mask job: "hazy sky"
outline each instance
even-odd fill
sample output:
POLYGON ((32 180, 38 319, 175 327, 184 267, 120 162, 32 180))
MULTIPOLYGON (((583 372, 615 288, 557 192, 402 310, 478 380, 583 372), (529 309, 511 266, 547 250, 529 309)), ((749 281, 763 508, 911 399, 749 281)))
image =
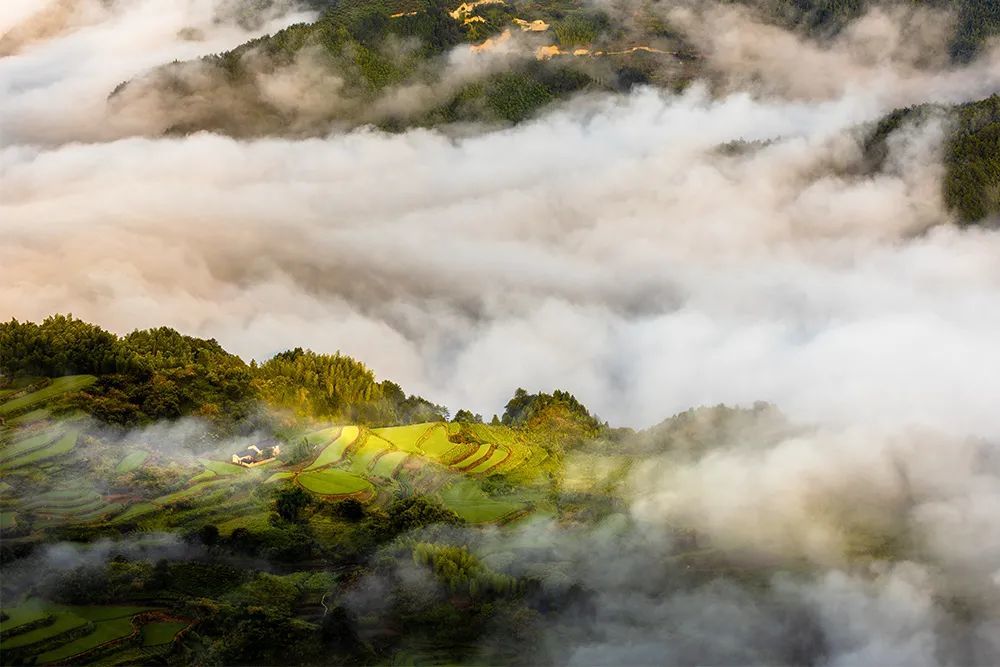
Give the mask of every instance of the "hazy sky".
MULTIPOLYGON (((578 98, 518 127, 456 138, 424 129, 389 135, 366 129, 317 139, 239 141, 208 134, 168 138, 150 136, 155 117, 116 114, 105 101, 113 86, 160 63, 223 50, 253 36, 229 21, 217 22, 211 0, 63 2, 30 31, 23 26, 37 3, 16 1, 0 8, 0 31, 17 25, 21 39, 0 62, 0 232, 0 315, 36 319, 67 311, 118 332, 160 325, 219 340, 228 349, 259 360, 293 345, 357 356, 383 376, 448 407, 496 413, 516 387, 569 390, 612 423, 646 426, 690 405, 771 400, 794 416, 839 424, 926 424, 957 432, 1000 435, 994 400, 1000 393, 1000 235, 991 229, 956 229, 939 198, 944 121, 935 117, 893 135, 887 168, 875 177, 852 175, 860 156, 858 126, 901 104, 976 99, 1000 87, 1000 51, 987 49, 979 60, 959 69, 936 57, 946 38, 936 15, 872 12, 833 42, 818 45, 729 10, 668 10, 706 54, 713 87, 698 82, 680 96, 642 88, 627 96, 578 98), (738 156, 718 151, 719 144, 739 139, 776 141, 738 156), (204 41, 185 41, 177 33, 188 26, 202 31, 204 41)), ((302 14, 284 14, 258 32, 303 19, 302 14)), ((463 46, 453 63, 472 58, 463 46)))

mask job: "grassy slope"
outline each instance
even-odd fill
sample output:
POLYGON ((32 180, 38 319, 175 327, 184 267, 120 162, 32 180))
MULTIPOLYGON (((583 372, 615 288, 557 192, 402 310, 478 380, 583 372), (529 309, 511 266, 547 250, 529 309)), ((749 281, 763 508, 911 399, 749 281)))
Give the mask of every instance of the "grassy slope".
POLYGON ((96 381, 96 377, 89 375, 78 375, 74 376, 67 376, 54 379, 49 385, 37 391, 8 401, 0 405, 0 416, 9 415, 19 412, 68 392, 77 391, 86 387, 96 381))

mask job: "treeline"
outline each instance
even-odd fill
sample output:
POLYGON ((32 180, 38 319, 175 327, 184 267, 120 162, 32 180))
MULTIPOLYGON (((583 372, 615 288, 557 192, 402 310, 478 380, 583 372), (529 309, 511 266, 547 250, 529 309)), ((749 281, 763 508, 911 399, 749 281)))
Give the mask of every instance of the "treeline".
POLYGON ((249 364, 224 350, 216 341, 194 338, 165 327, 139 331, 120 337, 71 316, 55 315, 38 324, 13 320, 0 324, 0 374, 10 377, 92 374, 98 376, 96 383, 70 398, 69 407, 81 409, 109 424, 133 425, 190 415, 203 417, 226 429, 252 425, 259 403, 294 412, 297 416, 334 419, 380 425, 447 419, 447 410, 418 396, 408 395, 394 382, 376 380, 373 373, 361 363, 339 353, 328 355, 297 349, 281 353, 261 365, 249 364))
POLYGON ((399 424, 446 420, 449 414, 446 407, 434 404, 419 396, 407 395, 398 384, 388 380, 377 382, 373 373, 362 363, 338 353, 332 355, 320 354, 297 348, 277 355, 254 370, 256 388, 266 402, 292 410, 301 416, 327 416, 370 424, 399 424))
MULTIPOLYGON (((824 37, 834 34, 875 6, 890 4, 879 0, 728 0, 734 2, 754 6, 767 16, 787 26, 800 28, 813 36, 824 37)), ((910 0, 905 4, 952 11, 956 17, 956 27, 949 46, 951 58, 959 62, 964 62, 973 58, 979 51, 986 39, 1000 34, 1000 4, 994 0, 910 0)))
POLYGON ((513 18, 529 20, 541 15, 550 21, 549 37, 564 48, 591 47, 605 38, 624 35, 620 26, 612 26, 607 15, 573 1, 557 11, 541 12, 514 3, 478 5, 457 19, 449 15, 460 3, 456 0, 364 0, 332 3, 315 22, 296 24, 247 42, 227 52, 208 55, 199 60, 167 64, 119 85, 108 97, 112 107, 124 111, 153 92, 171 103, 162 105, 168 135, 206 130, 239 137, 274 135, 321 135, 333 130, 372 124, 386 131, 461 122, 516 123, 534 116, 541 108, 582 89, 619 91, 656 78, 656 62, 642 55, 608 59, 557 58, 540 62, 531 57, 512 58, 500 69, 491 67, 457 87, 441 80, 449 70, 446 54, 460 44, 477 44, 507 29, 520 32, 513 18), (328 78, 339 83, 336 94, 304 111, 279 102, 261 88, 261 80, 286 68, 289 80, 297 80, 306 68, 311 82, 328 78), (379 104, 389 89, 396 86, 425 86, 437 92, 423 103, 411 105, 379 104))
POLYGON ((515 428, 524 428, 559 433, 566 442, 595 438, 606 426, 569 392, 556 390, 552 394, 542 393, 530 394, 522 388, 518 388, 506 406, 500 421, 505 425, 515 428))
POLYGON ((986 99, 950 108, 931 105, 921 105, 895 110, 880 120, 867 136, 864 147, 868 171, 873 172, 881 168, 888 154, 888 137, 906 123, 920 120, 936 113, 946 113, 950 126, 944 154, 945 173, 942 185, 945 205, 955 213, 961 224, 972 224, 1000 214, 1000 94, 986 99))

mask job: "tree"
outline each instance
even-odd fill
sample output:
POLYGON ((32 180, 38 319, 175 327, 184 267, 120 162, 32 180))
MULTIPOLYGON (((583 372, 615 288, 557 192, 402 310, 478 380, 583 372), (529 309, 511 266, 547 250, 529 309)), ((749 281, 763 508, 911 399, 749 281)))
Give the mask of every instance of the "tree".
POLYGON ((212 524, 206 524, 199 529, 197 535, 199 541, 204 545, 208 547, 213 547, 219 542, 220 532, 216 526, 212 524))
POLYGON ((365 516, 365 509, 361 502, 353 498, 348 498, 337 502, 334 506, 334 511, 339 516, 350 521, 359 521, 365 516))
POLYGON ((296 486, 282 489, 277 492, 275 500, 275 509, 278 515, 284 520, 288 522, 294 523, 299 521, 304 510, 311 504, 312 500, 308 493, 296 486))
POLYGON ((483 424, 483 417, 479 414, 475 414, 468 410, 464 409, 461 409, 456 412, 452 421, 460 423, 476 423, 483 424))

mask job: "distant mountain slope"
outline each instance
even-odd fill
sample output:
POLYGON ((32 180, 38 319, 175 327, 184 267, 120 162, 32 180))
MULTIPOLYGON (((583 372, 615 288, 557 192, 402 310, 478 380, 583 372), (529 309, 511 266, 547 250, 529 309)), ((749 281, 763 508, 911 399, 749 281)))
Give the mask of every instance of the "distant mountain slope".
POLYGON ((866 143, 866 151, 873 171, 880 169, 887 153, 886 140, 891 134, 907 123, 932 114, 945 114, 951 129, 944 151, 946 173, 942 187, 946 204, 957 216, 961 223, 969 224, 1000 215, 1000 94, 986 99, 950 108, 931 105, 923 105, 896 110, 884 118, 874 127, 866 143))

